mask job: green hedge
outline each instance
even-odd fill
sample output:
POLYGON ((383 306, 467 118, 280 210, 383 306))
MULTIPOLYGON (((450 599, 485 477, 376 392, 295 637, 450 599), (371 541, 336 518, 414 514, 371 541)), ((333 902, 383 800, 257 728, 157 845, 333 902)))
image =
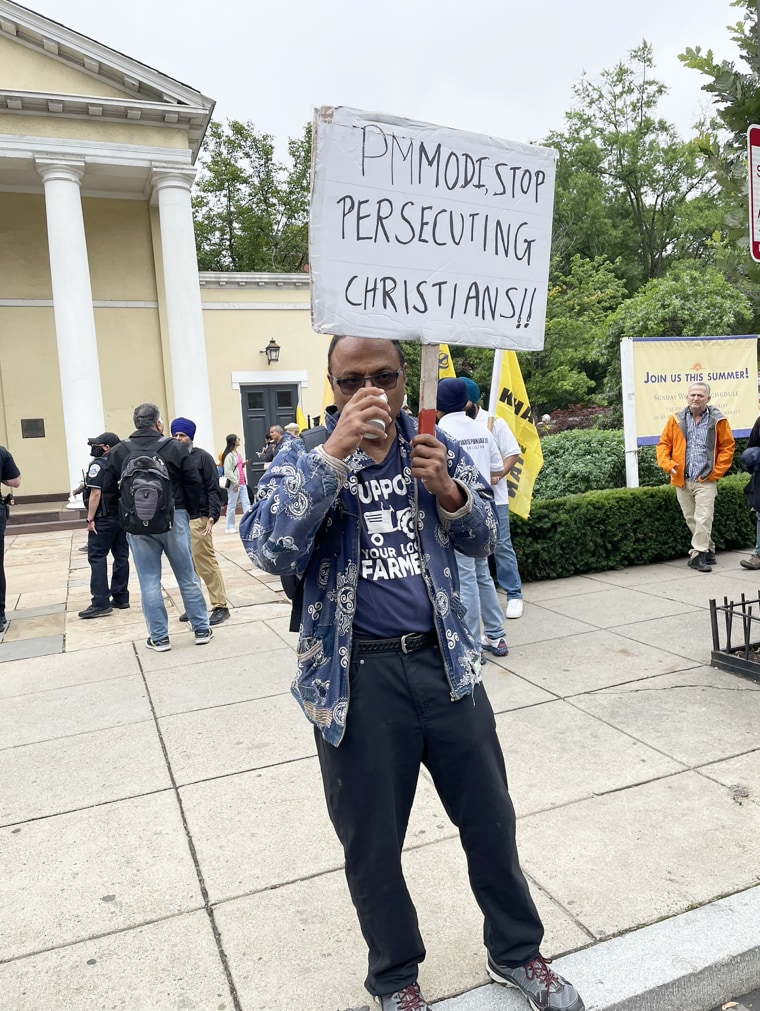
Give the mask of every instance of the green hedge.
MULTIPOLYGON (((650 488, 598 490, 546 500, 533 500, 529 521, 510 516, 511 533, 522 579, 526 581, 564 577, 587 572, 602 571, 686 557, 690 544, 690 537, 677 501, 674 487, 668 485, 650 488)), ((723 478, 718 485, 713 533, 717 549, 745 549, 755 544, 755 516, 750 511, 743 490, 749 477, 745 473, 723 478)))

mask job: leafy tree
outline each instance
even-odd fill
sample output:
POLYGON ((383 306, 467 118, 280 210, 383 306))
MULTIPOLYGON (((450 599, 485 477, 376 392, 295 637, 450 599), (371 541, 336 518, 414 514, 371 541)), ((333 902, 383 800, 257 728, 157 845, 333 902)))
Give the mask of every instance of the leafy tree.
POLYGON ((309 174, 311 153, 311 128, 306 126, 301 137, 288 142, 289 165, 276 161, 273 136, 255 131, 252 122, 229 121, 211 123, 200 157, 200 169, 193 199, 197 253, 200 269, 226 271, 300 271, 308 261, 309 174))
MULTIPOLYGON (((702 162, 697 142, 682 142, 673 126, 657 115, 657 107, 667 87, 651 75, 654 67, 652 48, 646 41, 629 53, 628 59, 605 71, 597 82, 584 75, 574 89, 576 106, 567 113, 565 133, 549 135, 547 142, 562 152, 555 219, 555 251, 565 271, 572 253, 578 252, 590 259, 601 254, 619 262, 630 291, 655 277, 663 276, 669 263, 679 256, 708 254, 708 242, 679 244, 680 228, 688 204, 701 194, 711 194, 714 189, 710 168, 702 162)), ((699 210, 708 221, 719 222, 709 200, 689 208, 692 219, 699 210)))
POLYGON ((711 48, 703 52, 700 47, 688 48, 678 58, 687 66, 697 70, 707 78, 702 89, 712 96, 721 130, 714 128, 703 132, 698 143, 706 165, 720 184, 722 195, 722 219, 712 239, 716 263, 731 280, 741 285, 753 302, 755 310, 755 329, 760 318, 760 267, 752 262, 749 252, 748 197, 746 130, 749 125, 760 122, 760 52, 758 38, 758 0, 733 0, 732 6, 743 9, 742 20, 729 28, 732 39, 738 48, 745 68, 738 68, 733 61, 716 62, 711 48))
POLYGON ((544 349, 540 352, 520 354, 521 366, 532 405, 539 412, 582 402, 594 393, 602 377, 600 350, 604 340, 608 318, 626 296, 625 284, 615 274, 616 265, 602 257, 586 259, 576 254, 571 260, 569 273, 555 277, 549 288, 547 302, 547 318, 544 349))
POLYGON ((746 295, 733 285, 715 268, 697 270, 685 268, 674 272, 672 276, 652 280, 635 295, 623 303, 609 321, 604 351, 604 364, 607 371, 605 390, 609 403, 622 410, 619 353, 619 344, 622 337, 691 336, 726 335, 745 333, 752 316, 752 306, 746 295))

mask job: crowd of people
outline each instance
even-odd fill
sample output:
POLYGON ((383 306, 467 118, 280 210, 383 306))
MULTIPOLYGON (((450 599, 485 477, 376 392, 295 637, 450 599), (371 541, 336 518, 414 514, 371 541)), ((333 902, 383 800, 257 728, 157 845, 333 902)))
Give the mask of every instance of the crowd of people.
MULTIPOLYGON (((483 914, 487 972, 498 983, 518 988, 538 1011, 583 1011, 585 1005, 572 984, 554 971, 540 949, 544 929, 518 861, 513 808, 493 714, 481 678, 487 655, 508 656, 506 622, 523 614, 522 585, 510 532, 507 478, 522 452, 507 423, 485 412, 479 387, 468 377, 443 379, 437 384, 437 435, 419 434, 406 400, 406 363, 399 342, 335 336, 326 363, 334 401, 321 425, 302 434, 296 424, 271 426, 258 458, 265 469, 251 503, 240 437, 230 433, 218 458, 194 444, 196 425, 190 418, 175 417, 167 435, 159 407, 146 402, 133 410, 134 431, 126 439, 107 431, 88 440, 91 457, 83 479, 91 601, 78 617, 92 620, 129 607, 130 555, 137 574, 149 650, 170 651, 171 637, 161 586, 163 556, 173 570, 196 646, 207 644, 230 614, 224 581, 214 548, 213 529, 225 513, 225 533, 234 535, 239 507, 241 542, 256 565, 291 581, 299 637, 293 694, 313 726, 328 813, 344 850, 347 883, 368 949, 367 988, 384 1011, 430 1011, 416 978, 425 950, 400 860, 420 767, 425 764, 466 851, 472 890, 483 914), (497 584, 507 594, 505 611, 496 593, 497 584)), ((688 388, 685 407, 669 418, 657 446, 658 464, 669 476, 691 536, 688 566, 705 574, 716 564, 712 527, 717 483, 732 464, 735 445, 728 421, 711 403, 710 386, 697 382, 688 388)), ((758 515, 756 548, 742 566, 760 570, 760 418, 742 460, 752 475, 747 494, 758 515)), ((15 490, 21 475, 10 453, 0 446, 0 481, 15 490)), ((8 505, 0 509, 0 620, 5 624, 3 545, 8 505)))

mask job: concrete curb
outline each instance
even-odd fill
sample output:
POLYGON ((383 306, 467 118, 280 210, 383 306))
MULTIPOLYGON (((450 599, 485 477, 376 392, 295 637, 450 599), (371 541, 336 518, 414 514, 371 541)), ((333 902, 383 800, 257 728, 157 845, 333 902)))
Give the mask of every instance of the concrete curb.
MULTIPOLYGON (((760 887, 756 887, 566 956, 552 963, 555 969, 574 983, 585 1002, 587 1011, 708 1011, 734 995, 744 993, 760 985, 760 887)), ((434 1005, 437 1011, 525 1011, 525 999, 516 991, 491 984, 434 1005)))

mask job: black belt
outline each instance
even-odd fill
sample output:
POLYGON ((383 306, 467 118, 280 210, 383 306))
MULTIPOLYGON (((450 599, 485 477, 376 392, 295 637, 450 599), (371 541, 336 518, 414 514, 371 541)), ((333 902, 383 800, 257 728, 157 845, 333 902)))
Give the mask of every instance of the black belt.
POLYGON ((437 634, 434 630, 426 633, 408 633, 398 638, 354 638, 354 644, 359 653, 373 653, 399 651, 405 654, 411 653, 424 648, 438 644, 437 634))

